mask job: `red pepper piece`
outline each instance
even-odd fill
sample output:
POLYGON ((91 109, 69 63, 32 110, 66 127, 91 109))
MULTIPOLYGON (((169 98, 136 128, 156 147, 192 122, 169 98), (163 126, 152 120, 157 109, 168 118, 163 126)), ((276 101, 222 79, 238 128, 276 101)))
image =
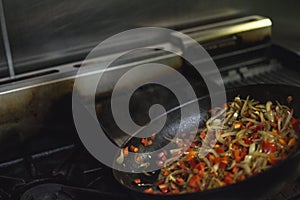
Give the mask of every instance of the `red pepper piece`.
POLYGON ((214 160, 214 164, 218 163, 222 160, 221 157, 216 157, 214 160))
POLYGON ((229 158, 230 157, 224 156, 226 157, 223 157, 219 166, 219 168, 220 168, 224 169, 226 166, 228 162, 229 158))
POLYGON ((192 161, 190 160, 194 159, 195 153, 192 149, 189 153, 188 158, 187 156, 187 161, 192 161))
POLYGON ((139 163, 141 162, 141 157, 139 156, 138 155, 135 159, 136 162, 139 163))
POLYGON ((183 178, 179 177, 177 177, 176 180, 177 183, 184 183, 185 182, 183 178))
POLYGON ((279 116, 277 115, 275 115, 275 122, 278 122, 279 118, 279 116))
POLYGON ((238 178, 239 181, 245 180, 246 178, 246 176, 244 175, 240 175, 238 178))
POLYGON ((222 162, 221 162, 219 166, 220 169, 224 169, 226 167, 226 163, 222 162))
POLYGON ((293 102, 293 97, 292 96, 288 96, 287 99, 288 104, 291 104, 292 100, 293 102))
POLYGON ((235 175, 238 171, 239 169, 240 168, 235 166, 232 170, 232 171, 235 175))
POLYGON ((202 177, 204 175, 204 171, 205 163, 203 162, 198 163, 197 166, 196 164, 194 168, 199 170, 199 173, 198 174, 202 177))
POLYGON ((170 193, 175 194, 179 194, 181 192, 177 189, 175 189, 170 191, 172 192, 170 193))
POLYGON ((254 125, 252 124, 254 123, 250 122, 247 124, 247 128, 248 128, 252 126, 254 125))
POLYGON ((216 149, 217 154, 218 153, 224 153, 225 152, 223 148, 219 147, 216 149))
POLYGON ((195 167, 197 163, 195 159, 193 159, 189 161, 188 162, 191 168, 195 168, 195 167))
POLYGON ((253 143, 253 141, 247 138, 243 138, 243 139, 246 144, 250 144, 249 145, 253 143))
POLYGON ((294 119, 296 118, 291 118, 291 122, 294 130, 296 131, 300 131, 300 120, 294 119))
POLYGON ((200 176, 197 174, 193 176, 189 182, 189 186, 193 188, 197 188, 198 187, 198 183, 200 180, 200 176))
POLYGON ((184 169, 188 169, 187 168, 183 161, 179 161, 179 164, 180 168, 184 169))
POLYGON ((129 150, 128 146, 124 148, 123 151, 124 157, 128 156, 129 152, 129 150))
POLYGON ((206 136, 206 133, 205 132, 201 132, 200 135, 200 137, 203 141, 206 136))
POLYGON ((276 157, 277 156, 273 153, 271 153, 268 158, 269 159, 267 159, 270 164, 275 165, 279 162, 280 162, 280 159, 276 157))
POLYGON ((149 189, 144 190, 144 192, 149 194, 153 194, 154 192, 152 188, 147 188, 149 189))
POLYGON ((252 135, 253 140, 254 139, 257 139, 258 137, 258 133, 256 132, 255 131, 252 135))
POLYGON ((224 183, 227 184, 232 184, 233 182, 233 178, 231 176, 227 175, 224 179, 224 183))
POLYGON ((211 154, 209 154, 208 158, 212 164, 214 162, 215 156, 211 154))
POLYGON ((163 171, 163 175, 166 176, 168 176, 170 172, 167 170, 160 169, 163 171))
POLYGON ((297 143, 296 142, 295 138, 293 138, 289 140, 288 145, 289 146, 293 146, 297 143))
POLYGON ((148 144, 148 139, 147 138, 143 138, 142 137, 141 142, 144 146, 147 146, 148 144))
POLYGON ((241 155, 242 159, 248 154, 248 149, 245 147, 243 147, 241 151, 241 155))
POLYGON ((162 193, 167 193, 168 191, 168 185, 166 184, 162 184, 158 186, 162 193))
POLYGON ((137 153, 138 152, 138 148, 132 145, 131 144, 130 149, 131 151, 137 153))
POLYGON ((192 142, 190 146, 192 148, 194 148, 198 145, 194 142, 192 142))
POLYGON ((262 145, 264 153, 274 153, 276 150, 276 145, 274 143, 270 143, 268 139, 267 139, 265 143, 264 141, 262 145))
POLYGON ((236 162, 240 162, 242 159, 240 150, 234 150, 234 157, 236 162))
POLYGON ((141 179, 140 178, 136 178, 135 180, 134 178, 134 183, 136 184, 140 184, 141 183, 141 179))
POLYGON ((263 129, 264 125, 263 124, 259 124, 259 126, 258 124, 256 129, 260 131, 263 129))

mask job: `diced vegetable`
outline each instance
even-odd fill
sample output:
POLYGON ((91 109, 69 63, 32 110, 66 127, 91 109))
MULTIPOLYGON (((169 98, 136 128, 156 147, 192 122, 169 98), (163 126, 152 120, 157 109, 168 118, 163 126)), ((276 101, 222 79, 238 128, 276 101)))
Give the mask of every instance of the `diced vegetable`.
POLYGON ((123 153, 125 157, 128 156, 129 153, 128 148, 129 147, 126 147, 123 149, 123 153))
POLYGON ((141 179, 140 178, 136 178, 135 180, 134 178, 134 183, 136 184, 140 184, 141 183, 141 179))
POLYGON ((130 147, 130 151, 134 152, 135 153, 139 152, 138 151, 138 148, 132 145, 130 147))

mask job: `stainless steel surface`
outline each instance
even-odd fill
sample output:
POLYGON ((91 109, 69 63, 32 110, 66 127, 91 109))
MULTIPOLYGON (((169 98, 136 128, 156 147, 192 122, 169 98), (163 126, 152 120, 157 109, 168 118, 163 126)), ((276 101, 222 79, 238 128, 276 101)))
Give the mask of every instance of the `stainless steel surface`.
MULTIPOLYGON (((51 115, 53 108, 62 100, 70 96, 73 90, 74 79, 76 76, 77 68, 76 68, 79 63, 71 63, 66 65, 58 66, 52 69, 57 70, 47 75, 47 70, 39 71, 45 75, 39 76, 35 73, 31 74, 36 77, 27 78, 21 76, 17 76, 17 78, 25 78, 26 79, 11 83, 8 82, 0 87, 0 101, 2 106, 0 106, 0 115, 2 116, 0 119, 0 142, 13 143, 21 142, 27 138, 37 134, 45 123, 48 116, 51 115)), ((133 62, 129 64, 120 64, 113 67, 105 77, 104 89, 97 91, 97 96, 102 96, 113 87, 119 76, 138 64, 153 62, 165 64, 172 67, 177 68, 181 66, 182 62, 180 58, 173 55, 167 55, 163 54, 160 56, 156 55, 156 57, 133 62)), ((96 68, 101 64, 101 58, 91 60, 86 64, 84 72, 79 76, 87 78, 85 80, 94 79, 92 78, 102 71, 96 68)), ((88 88, 90 83, 84 81, 77 90, 80 94, 84 95, 86 88, 88 88)), ((161 74, 152 74, 152 76, 157 76, 161 74)), ((68 99, 68 103, 71 104, 71 99, 68 99)), ((64 112, 57 115, 64 115, 64 112)), ((142 75, 140 79, 144 79, 142 75)))
MULTIPOLYGON (((76 78, 77 67, 81 62, 75 62, 30 73, 17 75, 13 81, 8 78, 0 81, 0 99, 4 106, 0 108, 0 113, 3 117, 0 120, 0 136, 14 132, 22 132, 24 135, 37 133, 45 118, 48 112, 51 108, 59 99, 71 94, 75 76, 76 78)), ((150 51, 135 53, 131 54, 117 62, 110 68, 110 72, 105 76, 105 80, 102 84, 102 89, 96 92, 100 96, 111 90, 118 79, 121 75, 131 68, 139 64, 154 62, 160 62, 172 67, 177 68, 182 65, 182 60, 180 57, 167 53, 162 50, 155 51, 150 51)), ((114 54, 114 51, 108 52, 100 49, 98 53, 99 57, 94 58, 85 63, 83 67, 84 73, 80 75, 86 78, 81 83, 77 90, 81 95, 85 96, 93 79, 97 74, 101 72, 101 65, 109 58, 109 53, 114 54)), ((264 36, 270 36, 270 23, 268 19, 260 18, 256 21, 253 21, 250 27, 234 24, 222 28, 225 32, 223 33, 229 33, 225 30, 230 30, 230 35, 240 34, 244 34, 248 31, 263 30, 268 30, 264 36), (264 27, 261 26, 261 22, 269 22, 265 24, 263 23, 264 27)), ((172 36, 165 36, 170 39, 170 43, 158 43, 158 47, 163 49, 167 45, 172 45, 177 51, 178 55, 182 55, 183 50, 188 46, 184 41, 178 41, 181 40, 174 35, 172 36)), ((148 44, 141 43, 138 39, 133 38, 125 41, 141 46, 136 47, 143 47, 148 44)), ((204 26, 207 32, 212 32, 218 30, 219 26, 212 26, 208 27, 204 26)), ((141 75, 140 79, 143 80, 147 75, 141 75)), ((161 74, 154 74, 150 76, 156 77, 161 74)), ((234 76, 239 80, 239 73, 234 76)), ((192 31, 193 34, 199 33, 196 31, 192 31)), ((216 39, 223 36, 219 34, 216 39)), ((244 42, 244 37, 239 40, 244 42)), ((122 49, 121 43, 118 49, 122 49)), ((162 40, 157 37, 157 41, 162 40)), ((240 45, 236 44, 237 48, 240 45)))
POLYGON ((3 0, 9 36, 11 40, 11 45, 16 72, 17 73, 35 69, 37 67, 45 67, 84 58, 87 52, 104 39, 115 34, 135 27, 148 26, 161 26, 165 27, 184 26, 189 25, 222 17, 234 15, 239 12, 220 1, 216 4, 209 1, 204 2, 193 0, 187 3, 182 1, 152 1, 148 0, 140 2, 136 0, 128 2, 119 0, 107 1, 88 0, 86 1, 70 1, 48 0, 44 1, 30 0, 26 1, 12 0, 3 0))
MULTIPOLYGON (((240 36, 245 42, 256 42, 265 38, 266 37, 271 37, 271 33, 272 23, 270 19, 265 17, 257 16, 247 16, 249 17, 244 17, 223 22, 213 23, 205 26, 199 27, 194 27, 189 29, 183 30, 183 33, 188 34, 201 44, 208 41, 216 40, 220 38, 224 38, 235 35, 239 36, 239 34, 245 33, 249 33, 248 37, 244 37, 240 36), (263 34, 255 34, 252 32, 258 30, 264 30, 263 34), (252 37, 251 39, 250 34, 252 37)), ((221 48, 217 46, 216 48, 221 48)))
MULTIPOLYGON (((232 47, 239 48, 243 48, 264 43, 266 44, 270 39, 271 35, 271 21, 267 18, 259 16, 250 16, 236 19, 228 20, 224 22, 212 23, 209 25, 197 26, 193 28, 181 30, 185 33, 189 35, 202 44, 213 56, 216 54, 213 50, 222 51, 223 56, 227 52, 232 52, 232 47)), ((165 44, 160 43, 169 40, 170 43, 175 43, 180 49, 183 45, 187 49, 189 45, 184 41, 180 41, 180 38, 177 38, 176 34, 169 36, 151 34, 147 39, 143 34, 138 37, 134 36, 121 39, 119 42, 98 49, 96 54, 98 59, 100 57, 107 57, 111 54, 117 53, 127 49, 128 47, 133 48, 140 48, 149 46, 154 46, 158 48, 163 48, 165 44)), ((23 79, 27 76, 31 77, 33 73, 26 73, 28 74, 16 75, 15 80, 23 79)), ((56 70, 56 67, 48 70, 42 70, 42 73, 50 73, 56 70)), ((1 85, 3 82, 14 81, 8 78, 0 81, 1 85)), ((150 55, 150 54, 145 57, 152 57, 156 55, 150 55)), ((40 74, 40 71, 36 72, 40 74)))
POLYGON ((0 22, 2 33, 3 40, 7 61, 9 72, 10 77, 12 78, 16 75, 15 74, 12 57, 11 53, 10 44, 7 31, 6 22, 4 11, 3 7, 2 0, 0 0, 0 22))
POLYGON ((30 0, 26 1, 14 0, 3 0, 4 9, 7 22, 8 32, 11 43, 13 58, 17 73, 55 65, 82 59, 86 54, 90 50, 97 44, 106 38, 120 32, 131 28, 145 26, 156 26, 169 27, 179 29, 186 28, 221 18, 244 14, 258 14, 270 17, 273 21, 274 25, 274 42, 281 44, 300 51, 298 18, 299 20, 298 1, 293 0, 282 3, 268 0, 262 2, 257 0, 251 1, 225 0, 203 1, 192 0, 188 2, 180 1, 139 1, 135 0, 128 2, 117 0, 106 2, 94 0, 80 1, 62 1, 56 0, 52 1, 48 0, 44 1, 30 0))
MULTIPOLYGON (((261 44, 270 44, 271 37, 272 33, 272 21, 268 18, 263 17, 254 15, 230 20, 223 22, 212 23, 208 25, 195 27, 187 29, 181 31, 194 39, 202 45, 211 55, 211 56, 215 56, 214 51, 222 52, 222 57, 227 53, 232 53, 235 47, 244 48, 253 46, 257 46, 261 44)), ((184 46, 188 48, 189 44, 184 41, 184 46)))
POLYGON ((274 1, 270 0, 262 1, 256 0, 249 2, 248 8, 248 12, 253 13, 271 18, 273 22, 273 34, 272 38, 274 43, 285 47, 300 54, 300 34, 299 18, 300 20, 299 4, 300 2, 296 0, 291 0, 283 2, 279 1, 274 1))
POLYGON ((6 58, 4 47, 2 35, 1 30, 0 28, 0 78, 6 77, 9 76, 7 63, 6 58))

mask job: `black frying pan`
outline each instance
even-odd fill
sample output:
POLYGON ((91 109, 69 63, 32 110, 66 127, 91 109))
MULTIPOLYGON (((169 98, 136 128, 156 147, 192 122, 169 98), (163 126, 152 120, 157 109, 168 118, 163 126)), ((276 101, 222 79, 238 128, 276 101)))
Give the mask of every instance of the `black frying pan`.
MULTIPOLYGON (((207 199, 255 199, 262 198, 271 193, 278 192, 285 184, 294 180, 300 176, 300 151, 298 148, 297 152, 284 161, 260 174, 256 175, 241 182, 220 188, 194 193, 175 195, 147 194, 142 192, 145 188, 137 186, 133 181, 137 177, 141 178, 144 183, 153 183, 157 180, 158 172, 149 177, 143 174, 129 173, 116 170, 113 171, 115 178, 131 192, 135 196, 139 199, 174 199, 178 200, 207 199)), ((296 117, 300 117, 300 87, 281 85, 251 85, 233 89, 231 89, 226 92, 228 101, 232 100, 235 96, 239 95, 245 99, 249 94, 253 98, 261 102, 265 102, 269 100, 273 101, 277 100, 282 104, 287 104, 287 96, 293 96, 293 101, 289 106, 293 108, 296 117)), ((144 148, 143 151, 147 152, 166 144, 168 142, 161 136, 167 136, 178 128, 180 117, 179 107, 168 112, 168 119, 166 125, 157 136, 152 145, 144 148)), ((210 107, 210 98, 207 96, 190 103, 198 103, 201 110, 206 112, 210 107)), ((126 141, 123 146, 128 146, 132 145, 136 146, 140 146, 140 138, 133 137, 126 141)), ((126 164, 131 166, 133 168, 138 166, 133 162, 127 162, 126 164)), ((188 126, 189 120, 193 119, 193 113, 191 113, 191 117, 187 119, 184 119, 188 126)), ((204 114, 201 118, 200 126, 204 124, 205 117, 204 114)))

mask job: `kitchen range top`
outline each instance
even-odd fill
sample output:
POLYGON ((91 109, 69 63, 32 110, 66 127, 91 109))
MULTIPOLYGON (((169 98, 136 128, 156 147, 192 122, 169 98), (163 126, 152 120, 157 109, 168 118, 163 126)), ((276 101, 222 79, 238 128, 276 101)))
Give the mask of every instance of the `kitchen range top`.
MULTIPOLYGON (((0 98, 6 106, 6 114, 1 120, 6 123, 0 127, 1 136, 0 145, 0 200, 58 200, 135 199, 136 197, 116 181, 112 174, 112 169, 102 164, 90 155, 79 140, 72 117, 71 96, 75 75, 82 62, 74 62, 51 68, 17 76, 13 79, 5 78, 0 80, 0 98), (17 99, 23 99, 22 103, 17 99)), ((300 57, 295 53, 275 45, 271 42, 271 21, 267 18, 256 16, 250 16, 206 25, 186 28, 180 31, 190 36, 200 43, 211 55, 220 71, 226 88, 231 88, 246 85, 266 83, 291 85, 300 86, 300 57)), ((208 94, 207 89, 201 78, 193 70, 189 63, 177 56, 171 56, 163 51, 163 46, 171 44, 158 44, 159 48, 151 52, 144 52, 120 61, 112 67, 107 79, 113 82, 134 65, 137 61, 142 62, 157 61, 167 64, 176 69, 188 78, 198 97, 208 94)), ((147 115, 149 105, 159 102, 163 105, 175 106, 179 103, 174 101, 166 89, 153 87, 142 87, 133 95, 137 102, 144 102, 130 111, 133 117, 140 120, 142 115, 147 115)), ((107 83, 107 91, 99 91, 96 96, 96 113, 105 117, 99 120, 108 132, 109 136, 117 145, 121 146, 124 139, 108 131, 114 129, 110 116, 106 114, 110 99, 109 92, 113 84, 107 83)), ((284 186, 282 191, 267 198, 271 200, 293 200, 300 199, 300 179, 294 182, 284 186)), ((84 76, 92 76, 95 72, 92 66, 90 71, 88 62, 84 76)), ((188 48, 188 44, 179 41, 178 54, 183 52, 179 48, 188 48)), ((102 60, 97 58, 91 65, 102 60)), ((178 39, 175 34, 174 41, 178 39)))
MULTIPOLYGON (((0 164, 0 200, 81 200, 85 199, 94 200, 105 199, 109 200, 122 199, 135 199, 135 196, 131 194, 113 178, 111 169, 101 164, 95 159, 79 144, 74 144, 65 146, 31 155, 26 155, 17 159, 6 162, 0 164)), ((265 199, 267 200, 295 200, 300 199, 300 179, 296 182, 286 185, 282 191, 265 199)))

